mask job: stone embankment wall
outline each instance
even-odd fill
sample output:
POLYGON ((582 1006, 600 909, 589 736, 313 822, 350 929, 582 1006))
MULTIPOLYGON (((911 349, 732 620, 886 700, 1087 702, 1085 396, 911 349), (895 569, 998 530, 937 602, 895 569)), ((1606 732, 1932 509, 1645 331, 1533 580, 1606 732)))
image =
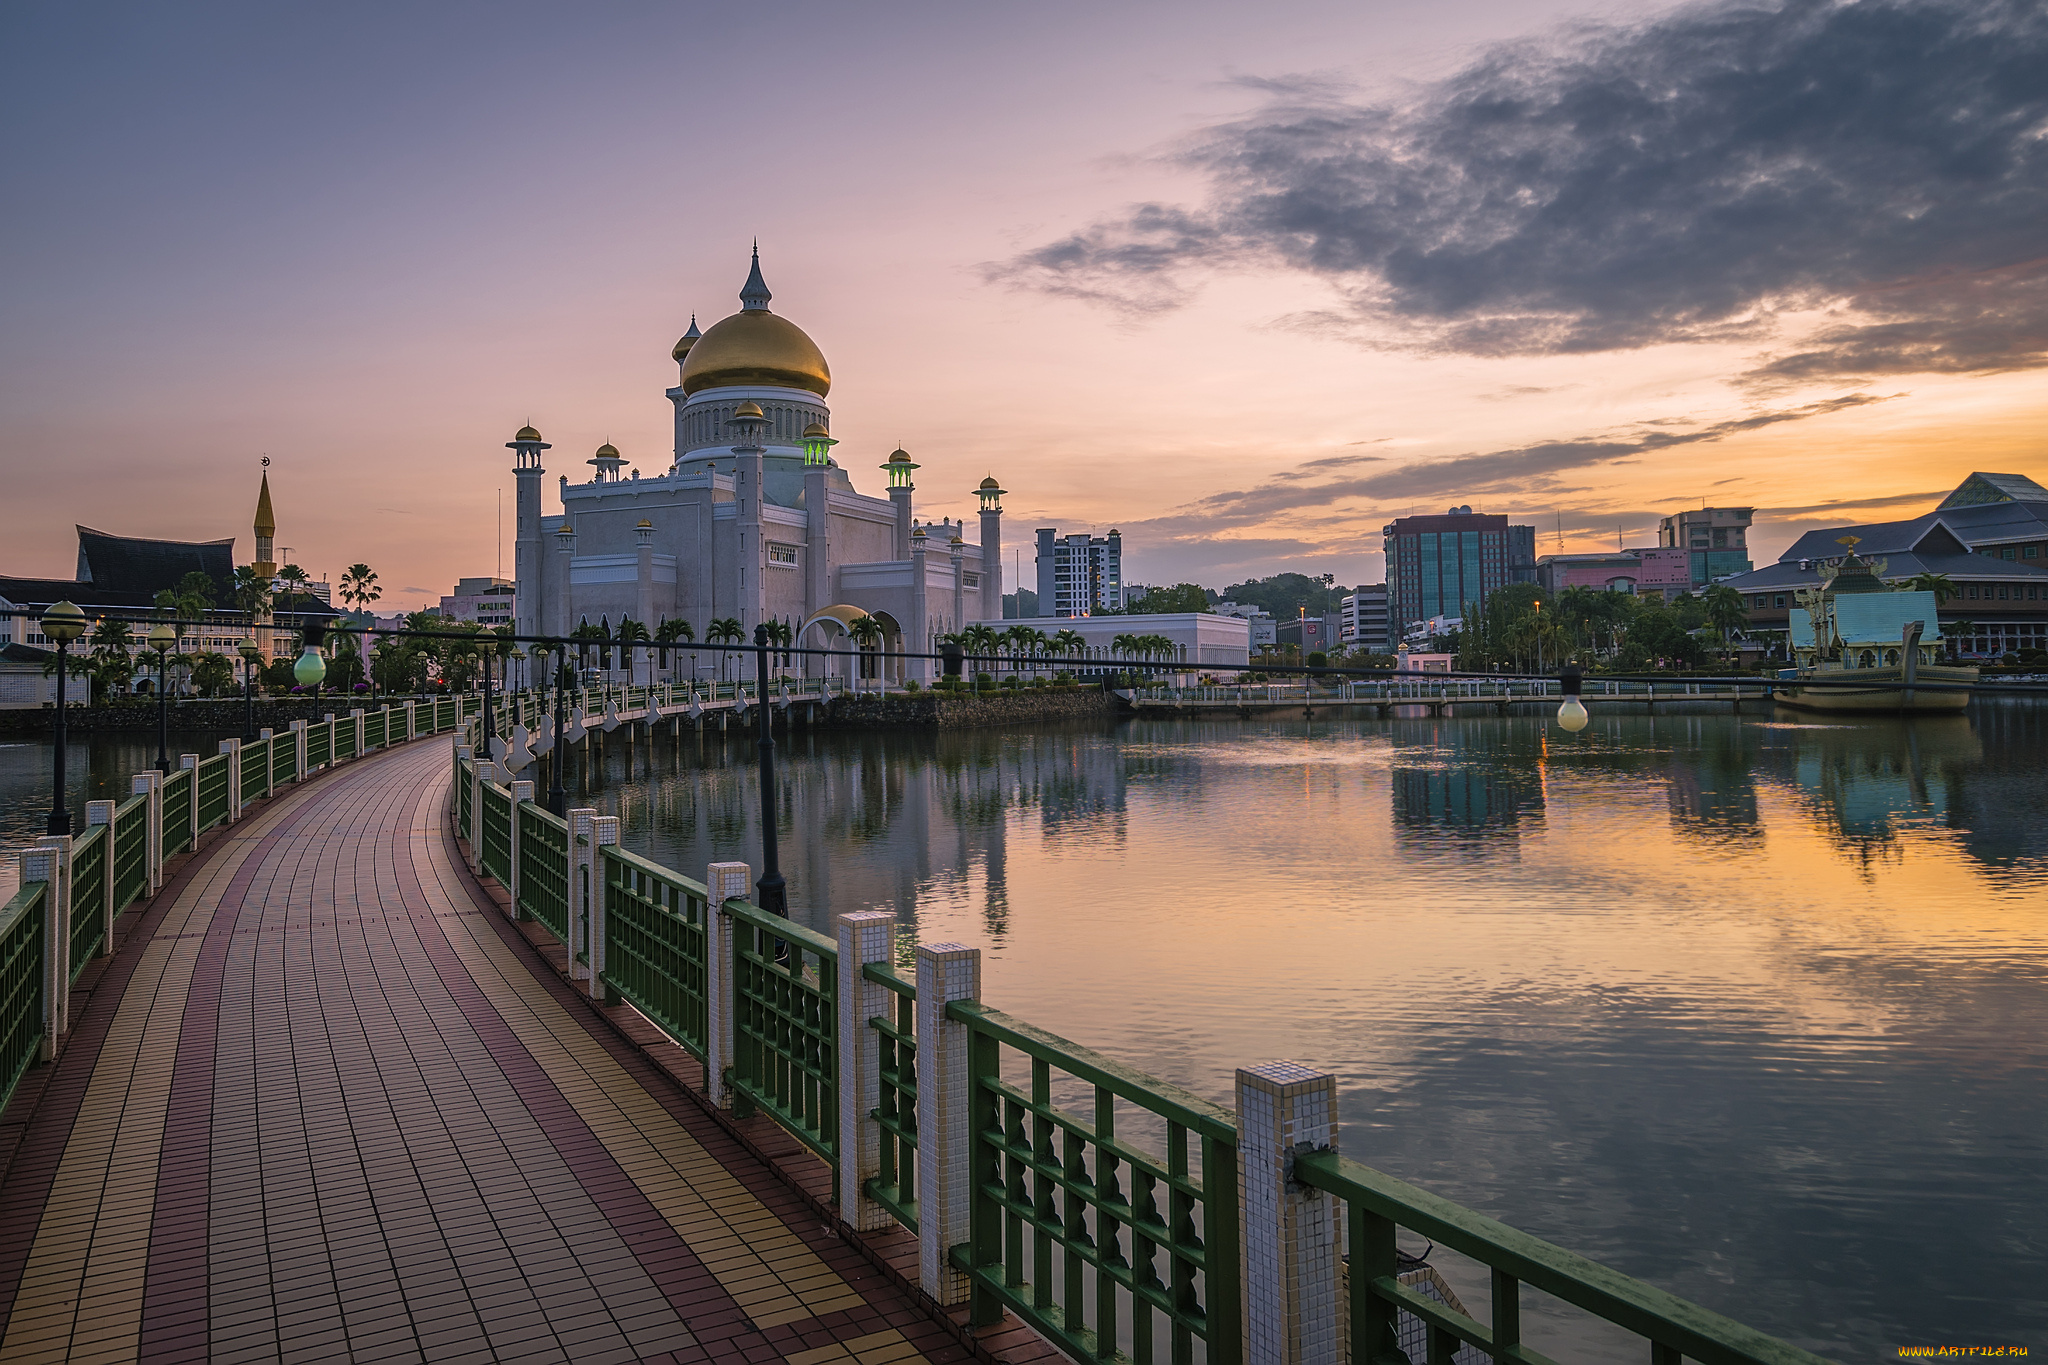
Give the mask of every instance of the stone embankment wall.
MULTIPOLYGON (((315 702, 301 699, 256 700, 254 711, 257 729, 286 730, 295 719, 317 722, 329 713, 344 717, 357 706, 372 713, 384 703, 370 704, 358 698, 336 696, 315 702)), ((67 728, 70 733, 154 733, 159 723, 156 704, 67 708, 67 728)), ((244 722, 245 702, 239 698, 214 700, 198 699, 172 702, 169 721, 171 730, 240 732, 244 722)), ((0 709, 0 736, 48 736, 53 732, 54 707, 0 709)), ((402 711, 402 701, 393 708, 402 711)))
POLYGON ((931 692, 834 697, 824 723, 842 727, 956 729, 1032 724, 1042 722, 1106 719, 1116 713, 1115 699, 1097 687, 1066 690, 1046 689, 984 693, 980 696, 954 696, 931 692))

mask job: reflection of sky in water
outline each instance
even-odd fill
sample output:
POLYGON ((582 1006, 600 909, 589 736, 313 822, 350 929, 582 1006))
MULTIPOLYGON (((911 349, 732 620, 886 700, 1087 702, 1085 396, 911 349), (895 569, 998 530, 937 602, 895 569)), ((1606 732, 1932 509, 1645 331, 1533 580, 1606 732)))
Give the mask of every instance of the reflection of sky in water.
MULTIPOLYGON (((1015 735, 799 734, 781 746, 785 864, 798 917, 824 928, 824 909, 896 908, 915 935, 983 946, 990 1003, 1221 1100, 1236 1066, 1290 1056, 1341 1076, 1349 1154, 1840 1360, 1890 1356, 1895 1343, 2041 1340, 2048 1325, 2048 1252, 2038 1214, 2048 1203, 2048 908, 2047 711, 2003 703, 1961 719, 1821 723, 1720 714, 1608 716, 1575 737, 1530 717, 1346 722, 1149 723, 1015 735)), ((751 741, 638 744, 630 785, 621 733, 592 804, 623 815, 625 843, 691 872, 720 857, 758 858, 751 741)), ((1532 1306, 1532 1333, 1565 1359, 1641 1359, 1532 1306)), ((1487 1297, 1452 1257, 1438 1259, 1475 1307, 1487 1297)))

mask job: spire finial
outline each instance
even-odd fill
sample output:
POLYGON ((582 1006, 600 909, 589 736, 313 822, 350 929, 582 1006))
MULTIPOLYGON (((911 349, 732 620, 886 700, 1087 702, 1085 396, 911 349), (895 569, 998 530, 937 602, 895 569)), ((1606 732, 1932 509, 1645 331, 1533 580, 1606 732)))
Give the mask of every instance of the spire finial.
POLYGON ((740 293, 741 300, 745 311, 766 311, 772 295, 765 283, 760 267, 757 239, 754 245, 750 274, 740 293))

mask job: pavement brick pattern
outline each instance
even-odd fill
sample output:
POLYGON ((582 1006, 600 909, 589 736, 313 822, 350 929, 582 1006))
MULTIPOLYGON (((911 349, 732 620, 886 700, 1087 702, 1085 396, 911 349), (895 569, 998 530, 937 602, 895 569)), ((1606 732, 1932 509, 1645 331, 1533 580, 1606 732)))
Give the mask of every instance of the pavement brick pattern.
POLYGON ((45 1361, 788 1361, 796 1365, 966 1360, 969 1354, 731 1139, 570 998, 469 879, 446 827, 447 744, 419 743, 349 765, 263 806, 178 871, 102 977, 0 1183, 0 1361, 45 1361))

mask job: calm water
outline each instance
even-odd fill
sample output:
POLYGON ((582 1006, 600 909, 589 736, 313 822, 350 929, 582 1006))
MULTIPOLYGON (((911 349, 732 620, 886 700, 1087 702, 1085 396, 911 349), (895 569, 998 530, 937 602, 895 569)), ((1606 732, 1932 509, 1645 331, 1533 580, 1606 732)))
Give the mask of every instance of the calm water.
MULTIPOLYGON (((921 938, 982 946, 989 1002, 1227 1103, 1235 1067, 1288 1056, 1340 1075, 1347 1154, 1842 1361, 1894 1357, 1896 1345, 2048 1341, 2048 802, 2048 708, 2003 702, 1965 718, 1828 722, 1782 714, 1600 718, 1578 737, 1532 718, 1326 722, 1154 722, 1000 735, 799 734, 782 745, 784 866, 796 916, 823 930, 832 911, 887 907, 921 938)), ((695 875, 716 858, 758 859, 752 742, 713 736, 632 751, 615 736, 588 803, 621 816, 625 843, 695 875)), ((1565 1312, 1547 1315, 1548 1348, 1568 1359, 1642 1359, 1565 1312)), ((1440 1254, 1437 1261, 1483 1315, 1482 1281, 1440 1254)))
MULTIPOLYGON (((1235 1067, 1288 1056, 1340 1075, 1347 1154, 1839 1360, 1893 1359, 1897 1344, 2048 1343, 2048 800, 2048 708, 2005 702, 1946 720, 1822 722, 1793 715, 1605 717, 1577 737, 1534 719, 1158 723, 1006 734, 800 733, 780 745, 784 863, 796 916, 823 930, 836 911, 887 907, 919 938, 982 946, 989 1002, 1226 1103, 1235 1067)), ((620 732, 600 770, 572 776, 590 804, 622 816, 626 844, 694 874, 720 857, 758 862, 753 744, 735 735, 627 747, 620 732)), ((8 843, 39 832, 48 747, 0 747, 0 816, 8 843)), ((1641 1360, 1642 1350, 1532 1304, 1532 1343, 1567 1360, 1641 1360)), ((95 743, 76 802, 154 758, 154 741, 95 743)), ((1482 1280, 1441 1252, 1433 1259, 1484 1316, 1482 1280)))

